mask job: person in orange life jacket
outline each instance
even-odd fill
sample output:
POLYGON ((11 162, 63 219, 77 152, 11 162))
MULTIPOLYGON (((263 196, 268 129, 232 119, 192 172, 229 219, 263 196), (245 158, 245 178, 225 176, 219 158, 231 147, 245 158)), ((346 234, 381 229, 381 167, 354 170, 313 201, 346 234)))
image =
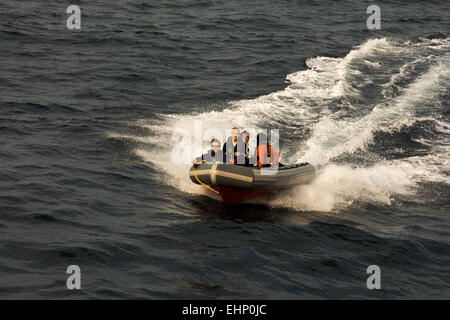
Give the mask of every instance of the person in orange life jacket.
POLYGON ((222 149, 223 151, 223 162, 227 164, 245 164, 245 144, 243 140, 239 139, 239 135, 240 131, 238 128, 234 127, 231 132, 231 137, 228 138, 227 142, 225 142, 222 149))
POLYGON ((211 141, 211 149, 207 151, 208 152, 194 159, 193 163, 196 168, 202 161, 203 160, 207 163, 211 163, 215 161, 220 162, 221 164, 223 157, 222 150, 220 150, 220 141, 214 138, 211 141))
POLYGON ((258 167, 269 167, 271 166, 276 167, 279 165, 278 161, 280 154, 280 152, 269 144, 268 145, 267 139, 267 135, 263 133, 259 133, 257 136, 257 148, 256 152, 257 162, 258 167))

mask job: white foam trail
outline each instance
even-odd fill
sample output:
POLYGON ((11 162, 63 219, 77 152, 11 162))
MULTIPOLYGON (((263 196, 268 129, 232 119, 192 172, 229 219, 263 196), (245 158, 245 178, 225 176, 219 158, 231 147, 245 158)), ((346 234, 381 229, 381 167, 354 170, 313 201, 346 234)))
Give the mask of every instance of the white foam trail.
POLYGON ((170 159, 170 153, 162 153, 156 154, 152 151, 147 151, 139 149, 135 151, 137 155, 150 162, 157 168, 166 174, 158 177, 162 179, 162 182, 173 187, 190 194, 207 195, 213 197, 214 195, 205 188, 201 186, 192 183, 189 177, 189 173, 190 165, 183 165, 185 164, 175 165, 166 159, 170 159))
POLYGON ((438 100, 437 96, 442 88, 450 77, 449 61, 447 59, 438 65, 434 66, 405 89, 403 94, 399 96, 387 105, 376 105, 369 114, 361 118, 347 119, 334 119, 332 115, 323 117, 320 121, 313 125, 313 134, 310 139, 306 142, 306 148, 297 153, 293 158, 299 162, 305 161, 318 165, 322 165, 327 163, 333 158, 347 152, 351 153, 359 149, 364 149, 368 144, 373 142, 373 133, 377 130, 386 130, 392 126, 392 124, 402 119, 414 117, 414 113, 427 103, 438 100))
MULTIPOLYGON (((309 69, 289 74, 286 78, 290 83, 288 87, 283 90, 279 91, 250 100, 242 100, 234 102, 233 106, 237 108, 234 112, 247 115, 254 119, 255 115, 261 115, 258 122, 276 119, 276 123, 281 119, 287 117, 301 119, 303 125, 307 123, 316 121, 319 116, 331 113, 326 106, 326 101, 347 95, 355 95, 359 94, 358 90, 348 83, 347 76, 355 72, 351 67, 352 63, 392 49, 392 46, 386 38, 380 39, 371 39, 355 49, 350 51, 344 58, 319 57, 307 59, 306 63, 309 69), (310 103, 312 99, 315 103, 310 103)), ((297 126, 300 123, 292 123, 297 126)))
MULTIPOLYGON (((288 162, 307 161, 320 166, 316 180, 309 185, 300 186, 285 194, 270 201, 267 205, 289 207, 298 210, 334 211, 357 200, 390 204, 393 194, 413 195, 417 182, 425 180, 447 182, 448 178, 442 173, 449 161, 443 163, 442 157, 449 159, 448 145, 444 144, 434 148, 430 155, 392 161, 382 161, 371 167, 358 167, 331 163, 332 159, 345 153, 351 153, 359 149, 363 150, 368 144, 373 143, 374 131, 393 132, 402 126, 412 126, 419 118, 415 113, 437 101, 440 90, 447 88, 450 68, 448 58, 440 56, 442 61, 417 78, 406 88, 401 88, 400 95, 375 106, 368 114, 343 117, 346 113, 333 111, 330 107, 337 98, 348 96, 356 96, 361 92, 348 81, 349 76, 370 77, 361 73, 357 68, 361 64, 383 72, 383 64, 372 61, 379 55, 413 56, 424 49, 423 45, 409 44, 401 46, 385 39, 372 39, 351 51, 343 58, 318 57, 307 60, 308 69, 290 74, 286 77, 289 82, 288 88, 253 99, 230 102, 230 107, 220 111, 211 111, 198 114, 161 115, 159 120, 142 120, 139 124, 154 133, 148 138, 136 137, 138 141, 154 145, 135 151, 138 155, 165 173, 164 182, 188 193, 213 195, 204 188, 193 184, 188 177, 189 165, 176 165, 169 161, 173 147, 172 143, 166 144, 176 129, 194 133, 193 122, 199 120, 204 130, 215 128, 223 132, 222 143, 226 130, 236 126, 242 128, 276 128, 283 122, 283 129, 297 130, 300 125, 309 128, 312 133, 307 140, 289 141, 290 145, 299 151, 288 162)), ((411 58, 418 60, 400 70, 400 75, 391 77, 385 87, 396 85, 402 77, 409 77, 409 68, 414 68, 414 64, 428 58, 411 58)), ((444 121, 438 129, 445 133, 449 127, 444 121)), ((437 120, 431 114, 430 119, 437 120)))
MULTIPOLYGON (((345 77, 351 63, 356 59, 361 59, 380 50, 386 50, 391 46, 386 39, 373 39, 366 42, 343 58, 336 58, 318 57, 307 61, 310 69, 297 72, 286 76, 291 83, 286 89, 279 91, 250 100, 242 100, 231 102, 231 107, 220 111, 212 111, 199 114, 169 115, 160 115, 164 122, 141 121, 141 125, 151 130, 158 137, 170 137, 175 129, 184 130, 194 135, 193 126, 194 121, 200 121, 204 130, 215 128, 223 132, 222 143, 225 137, 225 132, 235 126, 242 128, 277 128, 281 119, 291 120, 291 123, 284 124, 284 128, 290 127, 295 129, 299 124, 303 125, 317 121, 320 116, 330 114, 330 112, 326 106, 322 109, 317 107, 317 99, 323 100, 332 99, 345 93, 346 82, 345 77), (312 106, 305 102, 309 98, 316 98, 315 102, 312 106)), ((166 156, 173 146, 160 143, 159 150, 148 155, 145 159, 157 165, 161 159, 161 155, 166 156)), ((168 139, 163 139, 166 143, 168 139)))
POLYGON ((356 167, 347 165, 329 164, 320 169, 315 180, 310 185, 304 185, 294 188, 290 192, 271 200, 265 204, 276 207, 285 207, 305 211, 322 211, 326 212, 337 211, 350 205, 355 201, 392 205, 392 195, 414 196, 417 190, 418 182, 430 181, 450 184, 450 177, 442 172, 450 169, 450 148, 445 149, 437 148, 431 154, 424 156, 417 156, 399 160, 383 161, 371 167, 356 167))
POLYGON ((323 211, 327 212, 347 206, 353 203, 354 201, 373 202, 385 204, 391 204, 391 198, 392 194, 411 194, 416 181, 415 176, 420 175, 416 167, 410 164, 402 162, 395 163, 383 163, 367 168, 357 168, 346 165, 342 165, 330 164, 323 168, 318 174, 317 178, 310 184, 297 187, 290 192, 270 201, 269 205, 293 208, 293 209, 305 211, 323 211))
POLYGON ((420 57, 412 61, 407 63, 400 67, 399 72, 390 77, 390 81, 381 86, 386 88, 382 92, 385 98, 390 98, 395 97, 396 93, 395 93, 394 89, 401 90, 403 89, 397 85, 397 84, 406 79, 411 78, 411 74, 416 70, 418 64, 430 63, 433 57, 434 56, 430 55, 426 57, 420 57))

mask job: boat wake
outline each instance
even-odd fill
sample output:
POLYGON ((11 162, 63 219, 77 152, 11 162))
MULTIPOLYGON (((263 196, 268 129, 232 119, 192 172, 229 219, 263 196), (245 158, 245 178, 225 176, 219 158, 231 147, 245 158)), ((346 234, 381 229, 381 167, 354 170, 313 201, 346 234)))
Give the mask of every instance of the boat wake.
MULTIPOLYGON (((385 38, 370 40, 355 48, 342 58, 318 57, 306 60, 308 69, 287 75, 288 86, 283 90, 248 100, 231 101, 223 110, 189 114, 160 115, 158 120, 142 120, 137 124, 150 132, 148 136, 126 136, 115 133, 110 134, 113 138, 134 139, 140 143, 135 153, 165 173, 164 182, 182 191, 193 194, 208 194, 207 190, 191 183, 188 174, 189 164, 177 165, 169 161, 175 144, 164 144, 176 129, 194 134, 193 122, 198 120, 204 130, 215 128, 224 133, 235 126, 245 129, 254 128, 280 128, 281 161, 286 163, 309 162, 318 168, 317 177, 313 183, 298 187, 273 199, 264 201, 268 206, 280 206, 305 211, 337 211, 357 201, 391 205, 398 196, 417 195, 420 186, 428 182, 449 184, 450 130, 448 115, 450 92, 450 38, 423 39, 413 42, 403 42, 385 38)), ((203 137, 206 150, 208 137, 203 137)))

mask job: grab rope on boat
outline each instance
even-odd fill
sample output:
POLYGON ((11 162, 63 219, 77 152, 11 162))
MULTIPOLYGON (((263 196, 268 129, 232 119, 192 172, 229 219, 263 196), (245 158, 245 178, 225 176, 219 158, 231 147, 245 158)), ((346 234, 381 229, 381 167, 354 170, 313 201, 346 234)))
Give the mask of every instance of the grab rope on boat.
MULTIPOLYGON (((196 171, 196 167, 194 164, 194 175, 198 182, 203 186, 213 191, 218 194, 219 194, 219 191, 216 190, 209 186, 205 184, 201 181, 200 180, 197 176, 196 171)), ((203 159, 201 163, 203 163, 206 161, 204 160, 203 159)))

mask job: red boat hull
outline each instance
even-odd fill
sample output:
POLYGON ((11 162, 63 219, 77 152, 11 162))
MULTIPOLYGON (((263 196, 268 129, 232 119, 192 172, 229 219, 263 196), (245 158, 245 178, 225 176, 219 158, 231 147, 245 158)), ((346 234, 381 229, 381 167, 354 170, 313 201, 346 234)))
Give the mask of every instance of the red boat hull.
POLYGON ((275 192, 280 190, 260 190, 244 189, 232 188, 220 186, 214 186, 214 189, 218 191, 222 199, 226 204, 230 205, 234 205, 251 199, 262 195, 275 192))

